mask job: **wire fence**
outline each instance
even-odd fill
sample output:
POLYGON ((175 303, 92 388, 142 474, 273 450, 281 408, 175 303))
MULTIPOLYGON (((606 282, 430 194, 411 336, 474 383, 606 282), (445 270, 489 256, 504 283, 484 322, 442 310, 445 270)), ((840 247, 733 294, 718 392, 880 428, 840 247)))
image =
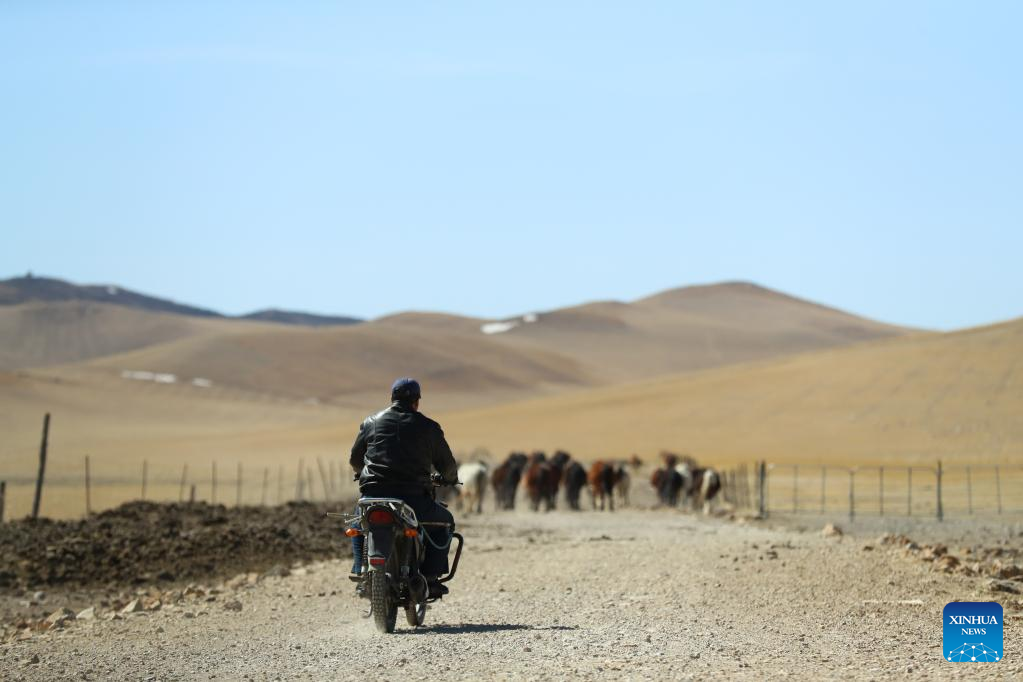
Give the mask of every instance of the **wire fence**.
MULTIPOLYGON (((859 516, 895 516, 936 518, 1023 514, 1023 465, 945 465, 937 459, 933 466, 843 466, 761 462, 721 470, 721 499, 735 508, 751 510, 764 517, 772 513, 801 514, 847 514, 851 520, 859 516)), ((5 519, 9 499, 17 513, 31 509, 32 518, 39 516, 44 484, 47 492, 46 515, 65 518, 87 514, 131 500, 144 500, 253 505, 280 504, 294 500, 339 502, 357 495, 346 458, 328 457, 301 459, 287 467, 281 465, 246 468, 240 461, 225 470, 217 459, 190 470, 190 463, 174 464, 162 461, 154 470, 145 458, 134 472, 121 467, 95 472, 90 457, 84 455, 80 472, 61 471, 46 475, 50 414, 44 417, 37 475, 0 479, 0 523, 5 519)), ((490 456, 484 449, 476 449, 470 457, 490 456)))
POLYGON ((937 460, 933 466, 843 466, 758 462, 751 467, 744 465, 723 472, 725 501, 737 507, 753 510, 764 516, 774 513, 797 514, 843 513, 852 519, 858 516, 876 516, 927 517, 941 520, 947 517, 992 516, 1023 513, 1023 465, 946 465, 937 460))
POLYGON ((358 487, 352 480, 347 458, 313 458, 294 461, 288 465, 259 466, 249 463, 217 461, 180 463, 144 460, 129 467, 84 456, 78 466, 68 467, 66 459, 58 470, 46 472, 43 482, 25 473, 0 480, 0 520, 30 516, 48 516, 54 518, 74 518, 111 508, 128 501, 141 500, 161 502, 202 502, 231 506, 284 504, 291 501, 340 502, 356 497, 358 487))

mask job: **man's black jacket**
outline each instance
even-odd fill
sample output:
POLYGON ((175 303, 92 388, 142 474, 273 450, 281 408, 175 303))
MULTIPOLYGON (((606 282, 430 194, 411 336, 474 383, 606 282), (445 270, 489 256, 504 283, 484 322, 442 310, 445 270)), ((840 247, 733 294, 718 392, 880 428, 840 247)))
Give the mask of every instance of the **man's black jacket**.
POLYGON ((351 450, 350 464, 359 474, 360 490, 370 495, 375 487, 414 495, 422 495, 431 489, 431 465, 449 482, 457 479, 457 466, 439 424, 399 401, 395 401, 390 407, 368 418, 361 424, 359 433, 351 450))

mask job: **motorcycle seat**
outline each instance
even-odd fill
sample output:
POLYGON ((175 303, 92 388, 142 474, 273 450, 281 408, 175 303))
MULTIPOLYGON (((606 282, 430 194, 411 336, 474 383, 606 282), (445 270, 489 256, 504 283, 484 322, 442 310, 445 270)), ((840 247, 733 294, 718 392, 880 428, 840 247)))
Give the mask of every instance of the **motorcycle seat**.
POLYGON ((397 498, 386 498, 360 497, 357 503, 357 507, 362 508, 378 506, 387 507, 393 510, 405 523, 414 528, 419 526, 418 519, 413 509, 402 500, 397 498))

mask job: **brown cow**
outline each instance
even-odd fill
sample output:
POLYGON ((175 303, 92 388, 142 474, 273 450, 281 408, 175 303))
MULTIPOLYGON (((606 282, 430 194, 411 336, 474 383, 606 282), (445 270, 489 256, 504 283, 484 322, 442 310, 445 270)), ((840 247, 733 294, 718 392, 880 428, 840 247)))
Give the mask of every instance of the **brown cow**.
POLYGON ((524 482, 531 507, 534 511, 538 511, 542 502, 545 506, 545 510, 549 511, 555 507, 555 498, 560 480, 560 469, 556 470, 552 463, 547 460, 545 453, 537 451, 532 454, 525 472, 524 482))
POLYGON ((582 490, 587 484, 587 474, 585 468, 578 462, 572 461, 567 464, 562 477, 562 481, 565 487, 566 499, 571 509, 576 510, 580 510, 580 495, 582 490))
POLYGON ((514 510, 516 492, 524 470, 527 464, 527 457, 524 453, 512 452, 502 464, 496 467, 491 477, 491 485, 495 493, 495 507, 499 510, 514 510))
POLYGON ((598 460, 592 464, 588 473, 588 480, 593 496, 593 508, 596 509, 598 499, 600 503, 600 510, 604 510, 606 500, 610 511, 614 511, 614 498, 613 493, 617 477, 615 464, 598 460))
POLYGON ((557 499, 565 469, 568 465, 571 459, 571 455, 564 451, 558 449, 552 457, 549 462, 551 473, 547 480, 547 485, 545 491, 546 497, 549 501, 550 508, 555 508, 557 499))
POLYGON ((677 506, 680 494, 686 488, 683 476, 677 466, 664 467, 654 471, 649 482, 657 495, 659 504, 672 507, 677 506))

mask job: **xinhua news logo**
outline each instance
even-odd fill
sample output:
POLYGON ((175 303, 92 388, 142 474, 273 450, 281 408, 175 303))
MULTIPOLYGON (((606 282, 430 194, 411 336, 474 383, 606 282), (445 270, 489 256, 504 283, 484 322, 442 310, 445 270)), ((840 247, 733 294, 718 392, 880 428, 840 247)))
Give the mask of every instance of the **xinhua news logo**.
POLYGON ((949 662, 997 662, 1003 658, 1003 610, 1001 605, 995 602, 953 602, 946 605, 943 611, 943 657, 949 662))

